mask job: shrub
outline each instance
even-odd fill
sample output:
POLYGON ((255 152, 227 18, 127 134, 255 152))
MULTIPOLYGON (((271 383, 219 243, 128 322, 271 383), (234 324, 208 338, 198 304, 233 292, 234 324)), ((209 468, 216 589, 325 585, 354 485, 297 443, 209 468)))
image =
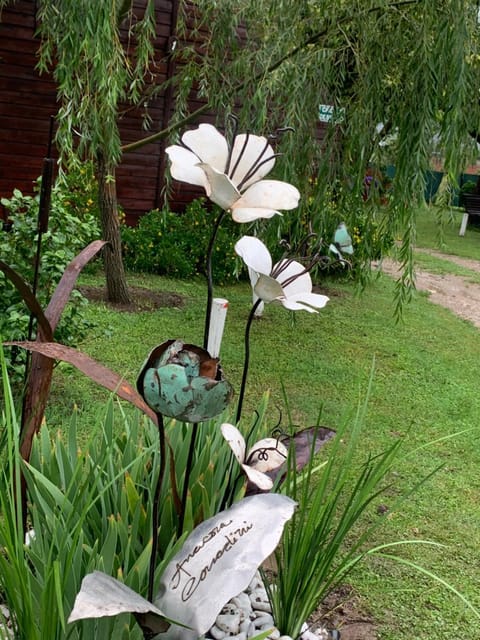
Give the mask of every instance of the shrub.
MULTIPOLYGON (((354 193, 351 189, 341 185, 336 185, 324 192, 317 188, 316 180, 309 181, 309 190, 301 201, 297 212, 291 212, 281 217, 276 217, 272 220, 255 222, 257 229, 263 240, 271 247, 274 260, 278 260, 281 256, 283 249, 278 246, 278 239, 283 238, 293 248, 300 247, 309 234, 316 234, 317 241, 323 241, 321 254, 327 254, 329 245, 333 240, 336 229, 341 222, 345 223, 352 238, 354 254, 345 256, 351 264, 352 269, 346 269, 337 263, 327 269, 330 276, 348 277, 363 283, 368 279, 371 269, 371 261, 379 259, 389 251, 393 244, 393 236, 388 227, 388 213, 386 207, 378 207, 378 201, 373 198, 364 201, 363 197, 354 193)), ((319 281, 324 277, 317 268, 311 275, 319 281)))
MULTIPOLYGON (((67 265, 81 249, 99 236, 95 186, 92 170, 88 165, 71 174, 63 174, 56 182, 52 191, 50 218, 47 232, 42 235, 41 258, 37 290, 37 297, 42 307, 46 306, 67 265)), ((0 258, 20 274, 26 282, 32 287, 38 236, 37 227, 40 179, 36 183, 35 196, 29 196, 15 189, 11 198, 2 198, 1 202, 8 212, 9 223, 0 234, 0 258)), ((1 302, 0 333, 6 340, 22 340, 27 337, 30 316, 26 307, 15 288, 2 272, 0 276, 0 298, 1 302)), ((75 290, 55 334, 55 339, 65 344, 72 345, 82 338, 90 326, 83 316, 82 309, 87 300, 75 290)), ((11 373, 23 371, 23 355, 11 349, 9 367, 11 373)))
MULTIPOLYGON (((185 279, 204 274, 205 270, 205 259, 213 221, 216 215, 215 211, 209 211, 205 206, 205 198, 199 198, 188 205, 184 213, 177 214, 167 210, 152 210, 141 218, 137 227, 122 227, 123 250, 126 269, 139 272, 148 272, 185 279)), ((234 250, 234 244, 241 234, 241 226, 226 218, 218 231, 214 251, 214 267, 213 278, 216 283, 223 284, 235 280, 237 273, 237 260, 234 250)))

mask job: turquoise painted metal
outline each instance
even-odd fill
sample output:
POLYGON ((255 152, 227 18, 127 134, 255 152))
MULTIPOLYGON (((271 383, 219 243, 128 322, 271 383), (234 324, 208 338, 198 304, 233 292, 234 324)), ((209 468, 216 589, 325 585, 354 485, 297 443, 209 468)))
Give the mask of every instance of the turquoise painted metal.
POLYGON ((341 253, 346 253, 352 255, 354 252, 351 236, 350 236, 345 223, 341 222, 337 228, 334 235, 334 244, 341 253))
POLYGON ((211 418, 221 413, 227 406, 233 396, 233 390, 230 384, 223 378, 223 374, 218 358, 212 358, 207 351, 195 345, 185 344, 179 340, 170 340, 153 349, 141 370, 137 383, 137 388, 147 404, 157 413, 185 422, 200 422, 211 418))

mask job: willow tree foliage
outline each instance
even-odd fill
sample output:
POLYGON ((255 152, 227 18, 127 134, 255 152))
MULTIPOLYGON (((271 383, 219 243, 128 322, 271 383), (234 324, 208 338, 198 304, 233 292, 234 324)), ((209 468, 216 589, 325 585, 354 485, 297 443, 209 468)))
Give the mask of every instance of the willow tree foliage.
MULTIPOLYGON (((333 201, 347 223, 364 186, 365 173, 371 164, 387 162, 395 166, 390 209, 380 217, 373 201, 366 215, 365 234, 394 234, 403 229, 404 283, 411 281, 411 249, 415 234, 415 206, 421 202, 434 143, 444 155, 446 171, 453 181, 476 148, 474 139, 467 133, 480 131, 479 87, 478 6, 477 0, 294 0, 180 0, 174 84, 175 110, 167 130, 152 133, 145 139, 173 138, 188 123, 198 124, 204 111, 216 113, 218 124, 223 125, 228 112, 236 112, 242 129, 268 134, 284 126, 294 127, 295 135, 282 135, 278 146, 286 155, 278 165, 283 178, 296 184, 306 196, 298 216, 286 215, 277 223, 276 235, 300 237, 303 230, 324 231, 323 216, 333 201), (336 117, 329 125, 322 143, 318 142, 319 104, 334 105, 336 117), (206 103, 194 112, 188 110, 192 98, 206 103)), ((138 103, 148 91, 148 67, 155 54, 152 45, 155 27, 154 0, 134 3, 145 8, 141 16, 134 13, 131 0, 39 0, 40 60, 42 68, 53 66, 61 103, 58 138, 65 153, 76 147, 96 157, 106 192, 107 223, 111 223, 114 167, 124 153, 145 143, 144 139, 122 147, 118 132, 119 105, 126 102, 138 103), (128 35, 129 47, 119 39, 121 25, 128 35)))
POLYGON ((137 105, 143 97, 150 64, 154 56, 155 21, 154 0, 146 0, 141 15, 133 12, 132 2, 128 0, 39 0, 38 19, 41 44, 39 55, 39 69, 52 71, 57 85, 60 106, 57 116, 57 142, 65 163, 77 157, 89 157, 96 161, 100 192, 99 199, 103 237, 108 241, 110 249, 104 252, 108 298, 115 302, 129 302, 129 297, 121 256, 120 234, 116 200, 115 169, 121 159, 121 143, 118 127, 121 112, 128 104, 137 105))
MULTIPOLYGON (((416 206, 422 201, 434 146, 445 156, 445 169, 453 184, 468 160, 476 151, 476 143, 468 133, 479 129, 479 9, 477 0, 336 0, 220 0, 196 0, 198 38, 205 38, 200 52, 187 44, 178 47, 179 72, 177 114, 186 114, 188 88, 206 99, 219 117, 236 102, 243 127, 266 133, 279 126, 293 126, 296 134, 282 136, 281 147, 286 157, 277 165, 283 168, 284 176, 311 197, 304 199, 303 221, 321 227, 323 212, 332 198, 337 201, 343 217, 348 218, 353 196, 362 192, 364 178, 369 165, 386 163, 396 166, 389 211, 380 217, 374 201, 367 217, 378 218, 374 233, 397 235, 401 228, 403 235, 404 285, 413 278, 410 270, 416 206), (319 104, 334 105, 338 117, 328 127, 323 144, 317 143, 319 104)), ((292 221, 286 214, 279 223, 278 233, 283 235, 292 221)), ((185 35, 192 16, 188 4, 184 12, 185 35)))

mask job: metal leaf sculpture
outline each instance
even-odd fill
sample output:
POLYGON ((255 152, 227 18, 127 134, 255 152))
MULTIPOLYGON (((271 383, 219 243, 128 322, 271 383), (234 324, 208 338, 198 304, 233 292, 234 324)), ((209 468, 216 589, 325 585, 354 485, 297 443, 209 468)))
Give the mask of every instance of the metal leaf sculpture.
POLYGON ((171 618, 178 620, 195 631, 191 632, 173 625, 160 638, 171 640, 195 640, 211 627, 224 604, 247 587, 261 563, 274 551, 280 539, 286 522, 292 517, 296 503, 287 496, 272 493, 244 498, 228 509, 203 522, 189 536, 181 549, 169 563, 163 573, 155 604, 171 618))
POLYGON ((87 618, 95 618, 127 612, 134 613, 146 637, 153 637, 146 632, 160 633, 154 638, 169 640, 195 640, 210 628, 224 605, 232 598, 248 586, 260 564, 274 551, 280 539, 286 522, 292 517, 296 504, 292 499, 286 496, 273 493, 246 498, 202 523, 192 531, 179 552, 170 560, 162 575, 158 594, 153 604, 110 576, 97 572, 85 577, 69 618, 69 622, 87 618))
POLYGON ((161 610, 121 582, 100 571, 95 571, 83 578, 80 591, 77 595, 73 609, 68 619, 69 623, 79 620, 91 618, 109 617, 125 613, 133 613, 144 632, 151 634, 166 631, 171 624, 161 610))
MULTIPOLYGON (((37 320, 38 326, 36 342, 31 344, 51 343, 56 328, 81 270, 98 252, 106 243, 100 239, 91 243, 84 249, 69 263, 44 312, 30 288, 16 272, 0 260, 0 268, 16 287, 31 312, 37 320)), ((33 438, 40 428, 49 394, 53 372, 54 360, 37 349, 30 348, 33 354, 27 381, 23 408, 21 434, 21 455, 25 460, 29 460, 33 438)), ((17 341, 16 345, 25 348, 25 344, 17 341)))
POLYGON ((294 446, 296 462, 296 468, 298 472, 305 467, 309 462, 312 455, 316 455, 325 444, 335 436, 336 432, 328 427, 320 426, 314 426, 300 430, 291 437, 282 439, 283 444, 287 447, 294 446))
POLYGON ((38 301, 29 286, 17 272, 0 259, 0 270, 2 270, 6 276, 14 285, 26 304, 29 310, 37 320, 39 329, 48 340, 53 340, 52 328, 43 311, 38 301))
POLYGON ((82 352, 62 344, 51 342, 19 342, 12 341, 4 343, 9 346, 19 346, 43 357, 48 359, 53 363, 56 359, 69 363, 86 375, 93 381, 131 403, 142 411, 156 424, 157 419, 156 414, 145 402, 132 385, 116 373, 82 352))

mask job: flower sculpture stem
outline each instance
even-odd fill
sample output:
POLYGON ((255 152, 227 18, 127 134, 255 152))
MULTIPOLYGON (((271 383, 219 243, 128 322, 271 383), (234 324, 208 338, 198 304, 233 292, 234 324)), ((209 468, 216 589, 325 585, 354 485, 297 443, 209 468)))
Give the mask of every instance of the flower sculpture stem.
POLYGON ((243 372, 237 408, 236 421, 237 425, 241 418, 242 409, 249 367, 250 347, 249 342, 251 325, 255 316, 255 312, 263 300, 258 299, 252 307, 248 318, 245 330, 244 343, 245 351, 243 372))
POLYGON ((159 505, 163 481, 165 473, 166 463, 165 428, 164 429, 163 415, 157 412, 158 424, 160 461, 158 477, 154 496, 152 512, 152 547, 149 571, 148 596, 148 601, 153 602, 154 592, 154 582, 156 563, 156 559, 158 547, 158 533, 159 505))
POLYGON ((181 510, 178 524, 177 537, 178 539, 182 535, 187 501, 190 476, 193 463, 193 459, 197 434, 199 427, 199 423, 194 423, 192 426, 192 431, 189 448, 185 473, 184 482, 181 500, 181 510))
POLYGON ((213 285, 212 262, 212 257, 214 245, 217 233, 221 223, 227 211, 222 210, 215 223, 211 237, 207 248, 206 261, 207 296, 205 323, 203 346, 207 350, 210 328, 210 320, 213 297, 213 285))

